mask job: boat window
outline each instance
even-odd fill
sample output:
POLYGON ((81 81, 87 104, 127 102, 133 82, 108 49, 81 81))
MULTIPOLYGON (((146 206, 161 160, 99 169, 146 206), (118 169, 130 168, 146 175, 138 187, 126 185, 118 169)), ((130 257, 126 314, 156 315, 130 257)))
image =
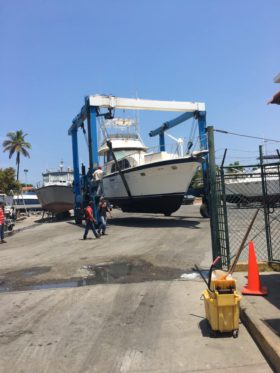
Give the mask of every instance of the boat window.
MULTIPOLYGON (((131 156, 131 155, 139 153, 139 150, 137 149, 128 149, 124 150, 115 150, 114 153, 117 160, 121 160, 125 158, 126 157, 131 156)), ((113 160, 113 159, 114 158, 110 159, 113 160)))
POLYGON ((129 154, 129 151, 123 150, 118 150, 114 151, 115 156, 117 160, 120 160, 129 154))
POLYGON ((111 150, 107 152, 107 160, 105 160, 105 164, 107 162, 109 162, 113 160, 112 151, 111 150))
MULTIPOLYGON (((124 169, 129 168, 130 166, 130 164, 128 160, 126 159, 122 159, 124 160, 118 161, 118 164, 121 170, 124 169)), ((112 166, 111 171, 112 173, 117 171, 117 168, 115 162, 112 166)))
POLYGON ((20 199, 16 199, 15 201, 14 199, 14 204, 17 205, 29 205, 40 204, 39 200, 37 199, 23 199, 25 200, 20 199))

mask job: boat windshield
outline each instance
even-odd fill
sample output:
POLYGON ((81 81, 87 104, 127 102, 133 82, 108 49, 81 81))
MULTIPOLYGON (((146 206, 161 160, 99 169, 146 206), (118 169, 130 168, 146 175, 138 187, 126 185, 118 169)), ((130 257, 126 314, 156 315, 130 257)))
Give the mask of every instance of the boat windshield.
MULTIPOLYGON (((139 149, 131 149, 127 150, 114 150, 114 152, 115 156, 118 161, 124 158, 136 154, 134 153, 139 153, 139 149)), ((107 162, 111 161, 113 160, 112 153, 110 152, 108 152, 107 157, 107 162)))

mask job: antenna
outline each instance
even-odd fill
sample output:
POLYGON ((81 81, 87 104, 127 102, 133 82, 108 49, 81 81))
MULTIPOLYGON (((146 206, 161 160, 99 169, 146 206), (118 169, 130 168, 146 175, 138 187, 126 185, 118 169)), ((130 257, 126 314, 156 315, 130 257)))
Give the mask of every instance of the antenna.
POLYGON ((184 140, 182 138, 178 138, 178 139, 173 136, 170 134, 166 132, 165 133, 165 134, 177 143, 180 150, 180 157, 183 157, 184 155, 184 140))

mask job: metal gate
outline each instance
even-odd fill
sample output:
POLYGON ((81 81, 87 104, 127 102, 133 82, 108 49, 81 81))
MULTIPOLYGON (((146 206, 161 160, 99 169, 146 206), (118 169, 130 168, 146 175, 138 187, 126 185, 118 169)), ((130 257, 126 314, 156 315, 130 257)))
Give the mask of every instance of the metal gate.
POLYGON ((259 209, 257 218, 250 233, 239 261, 247 262, 248 256, 248 244, 249 240, 253 240, 258 261, 273 262, 280 263, 280 163, 261 164, 241 166, 237 169, 230 167, 222 167, 215 170, 215 178, 210 179, 209 184, 209 195, 212 239, 213 257, 220 255, 222 259, 221 263, 222 269, 228 269, 231 259, 235 254, 241 243, 247 229, 257 209, 259 209))

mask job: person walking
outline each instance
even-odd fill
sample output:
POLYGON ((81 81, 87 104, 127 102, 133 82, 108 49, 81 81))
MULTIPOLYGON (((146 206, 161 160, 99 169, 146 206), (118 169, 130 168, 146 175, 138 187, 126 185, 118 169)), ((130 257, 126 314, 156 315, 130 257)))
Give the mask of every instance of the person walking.
POLYGON ((4 204, 2 203, 0 203, 0 244, 6 243, 6 241, 4 239, 4 231, 5 217, 4 204))
POLYGON ((96 183, 97 187, 97 195, 99 195, 103 194, 103 175, 104 173, 101 166, 98 166, 97 171, 96 169, 92 175, 93 179, 96 183))
POLYGON ((92 201, 90 201, 85 209, 85 215, 86 225, 84 233, 83 238, 85 241, 87 239, 87 235, 90 228, 92 230, 96 238, 100 238, 100 234, 96 231, 94 224, 97 224, 97 222, 94 216, 94 214, 93 209, 94 205, 92 201))
POLYGON ((101 223, 98 230, 99 234, 105 235, 107 224, 107 213, 109 213, 111 219, 112 217, 111 211, 108 205, 108 202, 103 198, 105 197, 101 197, 100 200, 98 207, 100 222, 101 223))

